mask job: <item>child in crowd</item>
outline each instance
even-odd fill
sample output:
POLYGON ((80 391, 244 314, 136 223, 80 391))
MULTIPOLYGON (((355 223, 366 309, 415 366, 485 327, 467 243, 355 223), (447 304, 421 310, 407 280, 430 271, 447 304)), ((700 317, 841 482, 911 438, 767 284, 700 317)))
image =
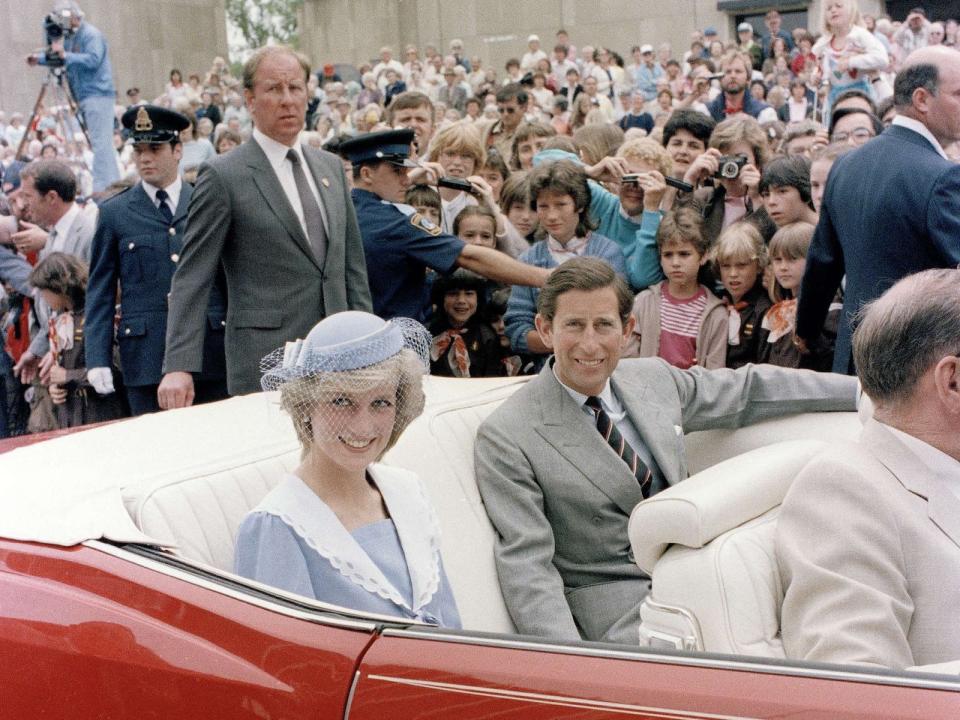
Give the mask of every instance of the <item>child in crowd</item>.
POLYGON ((437 308, 430 329, 433 339, 431 346, 431 375, 462 378, 502 376, 507 374, 507 366, 503 361, 506 354, 497 333, 485 319, 484 307, 486 291, 484 278, 465 270, 459 269, 450 275, 438 278, 433 287, 433 299, 437 308))
POLYGON ((491 248, 496 248, 496 217, 486 206, 467 206, 457 216, 454 220, 453 226, 454 234, 466 243, 484 246, 491 248))
POLYGON ((818 218, 811 201, 810 184, 810 161, 802 155, 775 158, 765 166, 759 187, 764 206, 769 216, 779 229, 796 222, 816 225, 818 218))
POLYGON ((806 368, 829 372, 832 367, 833 350, 838 324, 841 305, 837 302, 832 305, 820 337, 810 348, 810 353, 802 355, 794 344, 798 295, 806 264, 806 257, 815 229, 815 225, 799 222, 780 228, 772 239, 769 248, 769 254, 775 280, 772 291, 773 306, 767 311, 761 323, 760 361, 784 367, 806 368))
MULTIPOLYGON (((486 154, 480 132, 474 125, 463 123, 458 123, 449 126, 437 133, 430 146, 429 161, 441 164, 446 176, 466 180, 471 177, 485 164, 486 154)), ((441 187, 439 191, 442 200, 443 212, 442 228, 445 233, 453 234, 453 220, 465 206, 477 204, 477 199, 470 193, 453 188, 441 187)))
POLYGON ((435 189, 427 185, 413 185, 406 190, 404 200, 406 204, 411 206, 420 214, 438 226, 442 224, 442 208, 441 197, 435 189))
POLYGON ((817 213, 820 213, 828 176, 833 164, 838 158, 855 149, 847 143, 834 143, 822 148, 814 153, 810 171, 811 201, 817 213))
POLYGON ((548 138, 557 135, 556 131, 552 126, 537 122, 524 122, 517 129, 512 142, 511 162, 511 168, 515 170, 530 170, 533 165, 533 158, 536 153, 542 150, 548 138))
POLYGON ((508 220, 508 232, 512 232, 529 246, 533 242, 538 225, 536 212, 531 203, 528 179, 528 173, 519 171, 511 174, 503 186, 500 197, 500 207, 502 212, 508 220))
MULTIPOLYGON (((569 159, 538 165, 529 175, 529 191, 534 200, 542 238, 518 259, 522 262, 542 268, 556 267, 572 257, 585 256, 598 257, 608 262, 621 275, 626 276, 626 264, 619 246, 608 238, 594 232, 595 225, 590 216, 590 191, 584 169, 569 159)), ((522 354, 539 354, 541 363, 551 351, 542 341, 534 325, 539 289, 529 287, 513 286, 505 319, 507 334, 515 351, 522 354)))
POLYGON ((504 184, 510 176, 510 171, 506 164, 505 160, 495 148, 492 147, 487 149, 485 162, 479 169, 477 173, 489 184, 493 192, 494 199, 499 203, 501 196, 501 191, 504 184))
MULTIPOLYGON (((52 252, 31 271, 29 281, 41 294, 53 313, 49 321, 50 350, 54 363, 41 379, 49 388, 49 394, 56 411, 58 428, 69 428, 119 418, 125 415, 120 391, 101 397, 86 380, 87 371, 84 348, 84 310, 88 271, 87 265, 75 256, 59 252, 52 252)), ((115 368, 113 374, 114 387, 120 390, 121 378, 115 368)))
POLYGON ((696 208, 682 207, 666 214, 661 221, 656 238, 662 269, 667 279, 644 290, 637 295, 633 308, 635 321, 633 342, 624 354, 629 357, 661 357, 672 365, 684 369, 697 365, 710 369, 725 367, 727 346, 727 314, 724 304, 698 280, 699 271, 707 259, 707 244, 702 231, 702 220, 696 208))
POLYGON ((761 233, 751 222, 738 222, 725 229, 721 234, 714 248, 714 262, 724 288, 723 299, 728 311, 728 343, 726 357, 726 367, 735 369, 758 360, 760 331, 763 318, 771 304, 762 282, 764 269, 767 264, 767 253, 761 233))

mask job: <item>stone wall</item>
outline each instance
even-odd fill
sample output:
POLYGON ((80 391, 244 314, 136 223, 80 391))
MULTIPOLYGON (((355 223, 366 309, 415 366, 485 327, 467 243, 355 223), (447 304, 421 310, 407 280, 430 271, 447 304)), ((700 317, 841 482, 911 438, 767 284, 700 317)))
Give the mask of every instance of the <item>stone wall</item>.
MULTIPOLYGON (((132 85, 140 86, 144 99, 151 99, 162 92, 171 68, 177 67, 187 76, 191 71, 204 72, 209 69, 214 56, 227 54, 226 26, 222 0, 79 0, 87 20, 106 35, 117 90, 122 94, 132 85)), ((3 71, 0 75, 0 109, 27 113, 31 111, 46 73, 45 68, 29 68, 25 62, 26 55, 42 47, 43 39, 42 19, 52 6, 52 0, 0 0, 0 45, 3 49, 3 71)))

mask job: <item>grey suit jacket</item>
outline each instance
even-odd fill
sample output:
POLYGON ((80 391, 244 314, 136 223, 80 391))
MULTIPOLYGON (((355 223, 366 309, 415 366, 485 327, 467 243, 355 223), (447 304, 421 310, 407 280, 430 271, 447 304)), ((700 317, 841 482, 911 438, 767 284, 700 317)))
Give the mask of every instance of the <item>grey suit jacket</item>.
MULTIPOLYGON (((499 578, 509 612, 519 632, 566 640, 604 640, 634 644, 638 643, 639 605, 650 585, 631 557, 627 526, 630 513, 642 498, 637 482, 622 461, 602 439, 591 421, 556 379, 549 363, 539 376, 508 399, 479 428, 475 452, 477 483, 497 536, 495 551, 499 578)), ((611 379, 612 387, 670 485, 688 476, 682 433, 713 428, 734 428, 768 418, 791 413, 855 409, 856 380, 852 378, 765 366, 747 366, 738 370, 679 370, 658 359, 622 360, 611 379)))
POLYGON ((885 426, 872 420, 865 426, 859 441, 831 447, 807 465, 794 482, 782 506, 777 526, 777 557, 785 593, 781 615, 781 630, 786 657, 825 662, 862 664, 896 668, 960 660, 960 501, 944 480, 938 477, 885 426))
POLYGON ((163 371, 197 371, 201 370, 207 299, 219 262, 223 264, 227 286, 227 306, 225 344, 229 393, 233 395, 260 391, 259 360, 286 342, 304 337, 316 322, 329 314, 350 309, 371 311, 372 307, 362 243, 354 209, 347 189, 341 161, 336 156, 303 145, 304 157, 320 193, 328 223, 326 259, 322 268, 314 255, 300 223, 261 147, 252 139, 236 149, 201 166, 190 206, 183 251, 172 283, 163 371))
MULTIPOLYGON (((76 256, 89 265, 91 257, 91 245, 96 231, 98 216, 98 208, 92 205, 83 207, 73 220, 66 238, 58 240, 55 249, 49 241, 39 253, 39 260, 43 260, 53 252, 57 251, 76 256)), ((31 341, 29 351, 37 357, 42 357, 49 351, 49 340, 47 330, 47 325, 51 312, 50 308, 37 291, 34 296, 34 303, 40 327, 31 341)))

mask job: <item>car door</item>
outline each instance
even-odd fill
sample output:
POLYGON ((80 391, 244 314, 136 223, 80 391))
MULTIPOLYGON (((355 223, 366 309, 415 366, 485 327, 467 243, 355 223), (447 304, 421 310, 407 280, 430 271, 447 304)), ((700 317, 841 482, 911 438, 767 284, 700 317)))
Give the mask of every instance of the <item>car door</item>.
POLYGON ((753 661, 731 657, 651 652, 594 643, 575 647, 526 639, 453 633, 431 629, 385 630, 363 657, 347 712, 349 720, 452 718, 486 718, 528 720, 563 718, 739 719, 743 718, 920 719, 960 717, 960 682, 824 666, 795 666, 782 661, 753 661))

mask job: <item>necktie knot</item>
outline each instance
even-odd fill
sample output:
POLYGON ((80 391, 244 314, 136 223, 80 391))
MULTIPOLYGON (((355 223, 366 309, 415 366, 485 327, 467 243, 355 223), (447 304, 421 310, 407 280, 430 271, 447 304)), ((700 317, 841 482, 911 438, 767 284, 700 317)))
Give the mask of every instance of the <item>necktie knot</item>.
POLYGON ((295 166, 300 164, 300 157, 292 147, 287 151, 286 158, 295 166))
POLYGON ((172 222, 173 218, 172 210, 168 201, 169 195, 164 189, 159 189, 156 194, 156 198, 158 205, 158 209, 166 222, 168 223, 172 222))
POLYGON ((602 404, 600 398, 597 396, 589 396, 586 400, 584 404, 592 410, 596 412, 602 410, 602 404))
POLYGON ((169 194, 165 190, 161 189, 156 192, 156 198, 158 202, 164 202, 169 198, 169 194))

